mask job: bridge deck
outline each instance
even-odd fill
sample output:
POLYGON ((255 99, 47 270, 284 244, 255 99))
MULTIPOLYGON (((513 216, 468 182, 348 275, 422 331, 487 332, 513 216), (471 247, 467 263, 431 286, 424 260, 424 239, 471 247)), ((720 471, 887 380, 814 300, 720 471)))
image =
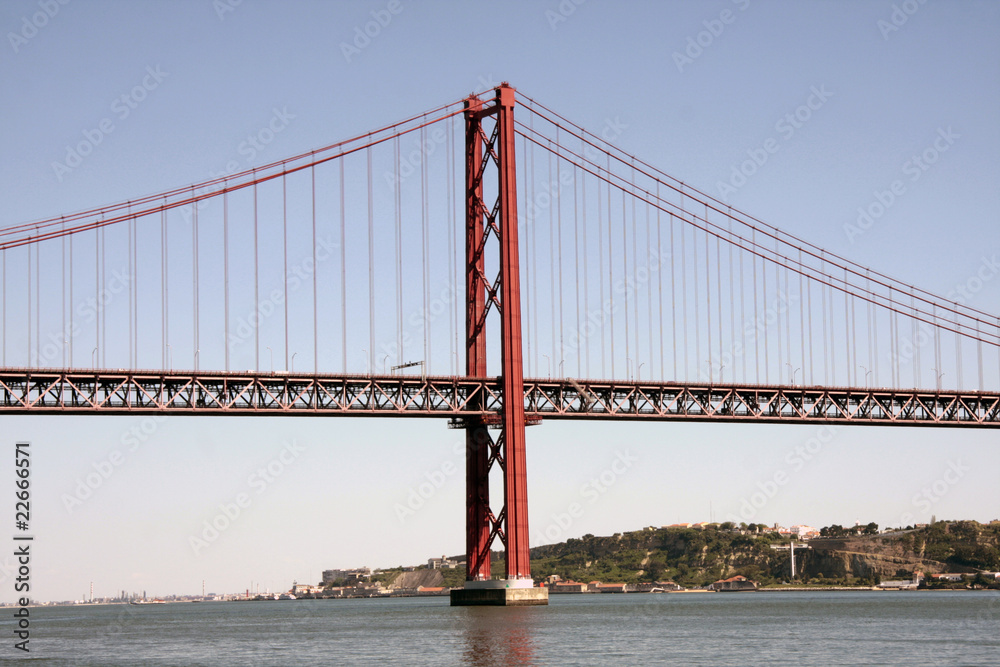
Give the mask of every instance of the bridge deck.
MULTIPOLYGON (((459 419, 472 414, 473 399, 482 396, 488 414, 495 414, 502 408, 502 390, 497 378, 329 375, 280 373, 172 372, 143 371, 0 369, 0 414, 173 413, 216 415, 321 415, 387 417, 448 417, 459 419)), ((822 387, 725 385, 560 379, 526 379, 525 384, 525 410, 530 419, 605 419, 756 422, 765 423, 834 423, 880 425, 975 427, 1000 427, 1000 393, 822 387)))

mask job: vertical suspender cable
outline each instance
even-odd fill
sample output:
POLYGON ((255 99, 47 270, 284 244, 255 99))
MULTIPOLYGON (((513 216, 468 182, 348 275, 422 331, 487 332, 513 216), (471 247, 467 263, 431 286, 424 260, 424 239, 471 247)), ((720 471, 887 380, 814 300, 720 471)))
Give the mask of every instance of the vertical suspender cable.
MULTIPOLYGON (((710 253, 710 236, 706 231, 705 236, 705 246, 706 306, 707 330, 708 368, 709 381, 712 382, 714 376, 712 330, 712 289, 710 277, 711 260, 710 253)), ((709 215, 709 211, 707 203, 705 205, 705 222, 707 227, 709 215)))
MULTIPOLYGON (((74 363, 74 357, 73 353, 74 347, 75 330, 74 319, 74 305, 73 287, 74 283, 73 260, 73 255, 74 235, 70 235, 68 240, 69 248, 69 297, 68 301, 69 309, 69 322, 68 337, 69 353, 68 357, 69 367, 73 367, 74 363)), ((3 302, 6 303, 6 297, 3 302)))
POLYGON ((601 378, 608 378, 605 365, 606 345, 606 310, 610 310, 610 308, 606 308, 604 286, 604 249, 603 232, 601 222, 601 215, 603 211, 603 188, 599 179, 597 182, 597 200, 598 204, 597 225, 599 272, 598 278, 601 314, 600 320, 601 324, 601 378))
MULTIPOLYGON (((6 368, 6 344, 7 340, 6 333, 6 280, 6 249, 3 249, 2 254, 2 331, 0 331, 0 345, 2 345, 2 363, 6 368)), ((72 279, 70 283, 72 290, 72 279)))
MULTIPOLYGON (((614 298, 613 279, 614 267, 612 257, 612 216, 611 218, 612 195, 610 179, 608 183, 607 200, 608 263, 608 298, 611 303, 609 327, 610 333, 610 363, 611 377, 615 379, 615 356, 614 343, 615 337, 614 314, 615 309, 613 302, 614 298)), ((610 154, 607 155, 607 172, 610 178, 611 171, 610 166, 610 154)))
MULTIPOLYGON (((823 343, 824 383, 830 383, 830 377, 829 362, 830 360, 828 346, 827 302, 827 286, 820 282, 822 319, 823 343)), ((826 275, 825 259, 821 251, 821 275, 826 275)))
MULTIPOLYGON (((584 313, 587 319, 582 325, 583 330, 588 331, 587 341, 589 342, 589 329, 591 307, 589 299, 589 279, 587 233, 587 221, 586 214, 588 203, 586 192, 587 173, 583 171, 581 179, 581 196, 582 200, 581 213, 583 258, 584 313)), ((590 378, 590 352, 591 346, 587 344, 585 359, 584 377, 590 378)), ((579 341, 580 346, 584 345, 584 339, 581 334, 579 341)))
MULTIPOLYGON (((558 356, 559 362, 555 369, 560 377, 565 354, 563 292, 563 256, 562 201, 561 197, 563 184, 561 179, 562 169, 562 162, 557 156, 556 160, 557 176, 557 183, 553 201, 557 208, 557 250, 558 272, 558 301, 559 323, 559 343, 558 356)), ((558 147, 558 125, 556 131, 556 142, 558 147)), ((554 354, 552 363, 556 365, 556 359, 554 354)))
MULTIPOLYGON (((649 353, 648 359, 650 379, 654 379, 653 361, 654 357, 653 345, 654 343, 654 331, 652 313, 652 286, 651 282, 652 278, 651 272, 654 268, 654 264, 651 260, 652 245, 650 211, 650 206, 646 202, 645 207, 646 229, 646 274, 647 278, 645 282, 647 294, 647 342, 649 353)), ((659 271, 659 265, 655 264, 656 270, 659 271)))
POLYGON ((674 215, 670 212, 670 245, 671 299, 672 341, 671 345, 673 360, 673 375, 671 379, 674 381, 678 381, 677 340, 677 322, 678 320, 676 308, 676 279, 675 275, 676 261, 675 263, 676 256, 674 246, 674 215))
POLYGON ((920 351, 922 346, 921 341, 918 339, 919 331, 917 319, 911 316, 915 308, 915 300, 914 289, 912 286, 910 290, 911 330, 911 343, 914 350, 913 369, 914 387, 919 388, 921 384, 920 351))
POLYGON ((224 276, 224 336, 225 370, 230 371, 229 316, 230 302, 229 269, 229 233, 228 210, 228 191, 224 191, 223 196, 223 233, 224 239, 223 248, 224 262, 223 260, 224 276))
POLYGON ((785 367, 783 352, 781 320, 788 321, 787 313, 782 313, 781 303, 783 298, 783 292, 781 278, 781 260, 777 258, 779 253, 777 235, 775 235, 775 260, 774 264, 775 274, 775 312, 776 316, 775 320, 777 327, 777 337, 778 371, 777 375, 779 383, 781 379, 782 371, 785 367))
POLYGON ((662 248, 662 236, 661 213, 662 206, 659 193, 660 182, 657 178, 656 185, 656 197, 657 201, 656 210, 657 247, 658 299, 659 308, 658 312, 659 336, 660 375, 659 379, 661 382, 666 380, 664 347, 663 302, 663 278, 665 259, 662 248))
MULTIPOLYGON (((831 370, 831 382, 835 384, 836 382, 836 321, 834 315, 834 289, 832 284, 830 288, 829 309, 829 315, 831 338, 830 348, 831 370)), ((846 328, 845 335, 846 337, 846 328)))
MULTIPOLYGON (((452 131, 450 126, 446 132, 446 199, 448 250, 448 268, 449 284, 454 289, 457 279, 453 259, 456 253, 456 235, 454 210, 452 204, 453 200, 453 164, 451 150, 452 131)), ((459 370, 457 360, 457 331, 456 312, 454 308, 449 308, 449 364, 452 375, 458 375, 459 370)))
MULTIPOLYGON (((806 307, 808 318, 808 341, 809 351, 808 355, 809 371, 809 384, 813 385, 817 384, 815 379, 814 360, 813 333, 813 314, 811 302, 811 293, 812 279, 805 280, 806 298, 806 307)), ((801 248, 800 250, 800 266, 801 264, 801 248)))
MULTIPOLYGON (((696 378, 701 375, 700 366, 702 359, 700 349, 700 294, 699 283, 698 232, 697 226, 692 231, 692 275, 694 286, 694 310, 695 332, 695 358, 694 365, 696 378)), ((696 219, 695 214, 691 213, 692 218, 696 219)))
POLYGON ((689 322, 687 314, 687 297, 686 280, 687 276, 686 267, 686 249, 685 238, 686 220, 682 220, 680 227, 681 278, 682 308, 681 322, 683 327, 684 371, 683 378, 686 382, 689 378, 688 369, 688 361, 689 351, 688 338, 689 322))
POLYGON ((398 135, 394 140, 394 189, 395 225, 395 262, 397 326, 397 364, 404 363, 403 354, 403 321, 402 310, 403 306, 402 285, 402 225, 400 167, 400 139, 398 135))
MULTIPOLYGON (((868 344, 868 372, 874 372, 875 368, 873 352, 873 318, 872 305, 869 300, 866 304, 868 344)), ((866 292, 871 293, 870 286, 870 280, 866 272, 866 283, 865 288, 866 292)), ((865 386, 868 386, 867 374, 866 372, 865 382, 865 386)), ((846 270, 845 277, 846 279, 846 270)))
MULTIPOLYGON (((795 371, 793 359, 790 322, 791 322, 791 315, 788 311, 790 308, 790 294, 789 271, 788 265, 784 264, 784 291, 781 296, 786 305, 785 320, 786 348, 786 354, 788 362, 793 365, 792 371, 792 380, 794 380, 795 371)), ((801 303, 799 311, 801 312, 801 303)))
MULTIPOLYGON (((639 284, 637 280, 638 257, 637 250, 637 222, 635 186, 634 182, 635 174, 634 163, 631 171, 632 187, 629 198, 631 202, 632 267, 631 278, 631 288, 628 284, 630 280, 627 273, 625 276, 626 290, 633 293, 633 318, 634 352, 636 357, 633 361, 633 368, 636 380, 640 379, 638 370, 639 366, 640 347, 639 342, 639 284)), ((622 190, 624 204, 625 191, 622 190)), ((623 208, 623 218, 625 212, 623 208)))
POLYGON ((341 157, 339 161, 340 209, 340 235, 341 301, 342 349, 342 372, 347 373, 347 327, 346 304, 346 226, 345 203, 346 198, 345 187, 345 157, 341 157))
POLYGON ((626 375, 627 379, 631 379, 628 375, 630 371, 628 364, 631 357, 630 348, 629 305, 629 293, 632 288, 629 284, 628 263, 628 250, 625 191, 621 189, 622 205, 622 232, 623 244, 622 248, 623 266, 623 280, 622 282, 624 295, 624 324, 625 344, 626 366, 626 375))
POLYGON ((132 360, 133 344, 133 303, 132 294, 134 279, 134 270, 131 250, 132 246, 133 224, 133 219, 130 218, 128 225, 128 239, 127 237, 128 246, 129 298, 128 310, 129 328, 129 368, 135 368, 132 360))
POLYGON ((284 302, 283 306, 284 314, 284 342, 285 362, 284 369, 289 371, 289 347, 288 304, 288 275, 287 252, 288 241, 287 228, 287 174, 283 170, 282 177, 282 208, 283 254, 283 269, 282 280, 284 295, 284 302))
POLYGON ((942 365, 941 360, 941 345, 940 336, 941 330, 937 323, 936 304, 932 304, 932 313, 934 324, 934 355, 935 367, 932 369, 935 374, 935 387, 940 390, 940 376, 943 374, 941 369, 942 365))
MULTIPOLYGON (((723 303, 722 292, 721 269, 721 238, 716 235, 716 260, 717 288, 719 292, 718 305, 718 335, 720 374, 719 381, 722 382, 723 378, 723 364, 724 360, 723 351, 723 303)), ((732 284, 730 280, 730 292, 732 289, 732 284)))
POLYGON ((161 337, 162 345, 162 369, 168 369, 169 332, 168 317, 168 253, 167 210, 165 206, 161 210, 161 321, 162 333, 161 337))
MULTIPOLYGON (((541 376, 539 355, 540 357, 541 340, 539 330, 539 313, 540 309, 538 293, 538 285, 540 281, 537 264, 538 250, 538 240, 537 231, 539 220, 537 206, 531 209, 532 218, 531 233, 532 240, 531 245, 532 298, 534 306, 532 317, 534 324, 534 356, 533 369, 536 375, 541 376)), ((530 168, 531 176, 529 183, 533 195, 532 202, 536 203, 538 199, 535 189, 535 163, 537 150, 533 149, 531 155, 531 164, 530 168)), ((533 128, 533 113, 529 118, 529 122, 533 128)))
MULTIPOLYGON (((429 247, 428 193, 426 157, 426 152, 421 149, 421 209, 422 231, 422 256, 423 300, 422 318, 424 323, 424 351, 425 368, 431 367, 432 343, 431 320, 429 316, 430 298, 430 281, 428 269, 429 247)), ((425 130, 421 127, 420 134, 421 146, 425 146, 425 130)))
POLYGON ((192 263, 193 275, 193 349, 194 369, 198 370, 199 355, 199 254, 198 211, 197 202, 192 202, 192 245, 193 259, 192 263))
MULTIPOLYGON (((804 288, 804 279, 803 272, 798 270, 799 288, 800 336, 801 363, 803 376, 802 381, 803 385, 807 384, 805 377, 807 365, 806 360, 807 356, 806 349, 806 335, 805 316, 806 308, 804 288)), ((799 247, 799 267, 802 267, 802 251, 799 247)), ((808 354, 811 366, 811 358, 812 354, 811 347, 811 337, 809 342, 810 348, 808 354)), ((811 369, 810 367, 810 383, 811 381, 811 369)))
POLYGON ((579 170, 574 164, 573 173, 573 215, 574 257, 576 324, 575 328, 576 336, 576 349, 577 355, 576 376, 578 377, 583 373, 582 360, 582 327, 580 303, 581 292, 580 287, 580 225, 578 217, 579 206, 578 201, 579 188, 578 179, 579 170))
MULTIPOLYGON (((856 322, 857 318, 856 307, 857 300, 852 297, 850 301, 851 302, 850 311, 847 315, 845 324, 850 323, 851 331, 845 342, 848 346, 846 351, 847 353, 847 377, 846 381, 848 385, 858 385, 857 378, 857 368, 858 364, 856 322), (852 377, 855 378, 852 384, 852 377)), ((845 268, 845 288, 847 274, 845 268)))
MULTIPOLYGON (((532 204, 531 208, 526 211, 531 229, 529 250, 530 258, 530 282, 531 302, 534 306, 529 306, 530 315, 529 330, 532 330, 530 346, 533 351, 533 358, 531 362, 531 368, 536 376, 540 376, 539 350, 541 343, 539 332, 539 312, 538 288, 539 278, 537 264, 537 235, 538 219, 537 194, 535 190, 535 158, 538 149, 532 146, 531 153, 525 156, 530 159, 529 166, 530 177, 528 182, 529 194, 529 200, 532 204)), ((533 133, 534 114, 529 114, 529 128, 533 133)))
MULTIPOLYGON (((751 255, 751 259, 753 272, 753 290, 754 312, 754 328, 755 372, 754 382, 760 383, 760 330, 762 324, 759 315, 758 309, 757 286, 757 259, 756 255, 751 255)), ((755 228, 751 228, 751 244, 755 246, 755 228)))
MULTIPOLYGON (((374 348, 375 340, 375 312, 374 279, 374 237, 373 200, 371 146, 366 148, 367 186, 367 208, 368 272, 369 304, 369 344, 368 348, 367 373, 375 374, 375 352, 374 348)), ((426 299, 423 306, 426 314, 426 299)))
POLYGON ((134 368, 138 367, 139 345, 139 325, 140 321, 139 302, 139 285, 138 274, 139 270, 138 251, 138 232, 137 221, 133 218, 131 221, 133 228, 132 240, 133 244, 132 251, 134 271, 132 278, 132 285, 135 289, 131 293, 134 300, 133 309, 135 320, 133 348, 135 352, 134 368))
MULTIPOLYGON (((27 344, 27 364, 29 368, 33 365, 32 362, 31 345, 32 339, 32 260, 31 254, 32 250, 32 246, 28 245, 26 249, 27 259, 27 319, 28 333, 26 342, 27 344)), ((97 302, 99 308, 100 302, 98 286, 98 298, 97 302)))
POLYGON ((35 283, 36 297, 36 307, 35 312, 36 322, 35 333, 36 339, 35 352, 36 358, 40 359, 42 350, 40 333, 41 327, 40 321, 41 301, 40 297, 41 293, 40 267, 41 261, 40 253, 41 243, 35 243, 36 260, 35 265, 36 279, 35 283))
POLYGON ((959 390, 963 388, 963 373, 962 350, 962 344, 961 323, 956 319, 954 324, 957 331, 953 335, 955 339, 956 351, 956 371, 957 379, 955 388, 959 390))
MULTIPOLYGON (((66 239, 63 235, 61 238, 61 279, 60 283, 61 291, 61 334, 62 339, 59 344, 62 352, 62 367, 66 369, 66 349, 65 336, 67 335, 66 322, 66 239)), ((65 235, 65 221, 61 225, 61 232, 65 235)), ((0 339, 4 336, 6 332, 0 332, 0 339)), ((131 292, 131 281, 130 283, 130 294, 131 292)))
MULTIPOLYGON (((984 382, 983 355, 982 340, 978 340, 977 339, 977 358, 978 380, 978 387, 980 391, 985 391, 984 382)), ((979 322, 977 318, 976 325, 976 339, 980 338, 979 322)))
POLYGON ((254 231, 253 235, 254 263, 254 313, 259 323, 254 328, 255 350, 255 371, 260 372, 260 361, 259 357, 260 353, 260 330, 259 321, 260 313, 259 290, 259 255, 258 192, 256 181, 253 186, 253 215, 254 231))
MULTIPOLYGON (((731 382, 735 382, 736 373, 735 364, 735 360, 737 333, 735 313, 735 287, 733 257, 732 215, 730 207, 728 214, 728 226, 729 234, 727 246, 728 258, 729 293, 730 311, 730 358, 733 365, 731 369, 731 382)), ((722 376, 721 369, 720 370, 720 376, 722 376)), ((739 280, 742 281, 742 275, 739 280)))
MULTIPOLYGON (((740 320, 742 324, 742 329, 745 333, 746 327, 745 304, 745 279, 744 262, 745 252, 739 252, 739 274, 740 296, 740 320)), ((745 348, 745 340, 741 340, 740 343, 741 355, 740 353, 741 361, 742 381, 747 383, 747 360, 748 352, 745 348)), ((753 324, 754 337, 756 340, 756 320, 753 324)), ((742 338, 746 337, 744 332, 742 338)))
POLYGON ((317 254, 317 226, 316 203, 315 168, 315 164, 310 166, 311 188, 312 258, 312 277, 313 281, 312 292, 313 299, 314 369, 314 374, 318 374, 318 277, 317 254))
POLYGON ((107 365, 106 351, 107 333, 106 317, 107 313, 107 309, 103 303, 107 285, 106 262, 106 231, 103 225, 100 229, 100 282, 101 286, 98 297, 98 303, 102 305, 100 318, 101 324, 100 348, 98 354, 99 365, 103 367, 107 365))
MULTIPOLYGON (((762 304, 764 315, 764 319, 762 324, 764 337, 764 372, 765 384, 769 384, 769 372, 770 368, 769 361, 769 330, 768 315, 767 270, 766 259, 761 258, 761 270, 762 304)), ((779 369, 779 378, 780 376, 780 367, 779 369)))
MULTIPOLYGON (((526 171, 529 175, 526 185, 522 190, 525 198, 524 214, 527 226, 524 236, 525 248, 525 263, 526 281, 524 290, 527 310, 526 345, 525 372, 527 376, 537 375, 537 359, 538 353, 536 306, 537 287, 535 285, 535 272, 533 268, 534 248, 534 229, 536 225, 536 213, 534 192, 532 188, 534 179, 533 164, 533 146, 529 147, 526 137, 522 137, 523 142, 522 157, 526 171)), ((533 114, 529 118, 529 123, 533 123, 533 114)))
POLYGON ((557 205, 556 196, 553 192, 552 146, 550 141, 550 149, 547 153, 547 190, 549 205, 549 249, 550 253, 549 270, 549 302, 551 314, 550 327, 551 346, 547 371, 551 378, 552 364, 556 362, 557 330, 561 325, 556 318, 556 275, 555 216, 553 208, 557 205))

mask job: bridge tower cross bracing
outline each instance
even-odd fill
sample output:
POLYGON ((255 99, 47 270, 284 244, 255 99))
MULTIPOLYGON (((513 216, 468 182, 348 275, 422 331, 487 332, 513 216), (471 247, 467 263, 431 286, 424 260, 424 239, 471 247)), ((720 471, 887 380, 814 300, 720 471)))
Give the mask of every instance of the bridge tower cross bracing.
POLYGON ((481 378, 487 375, 486 328, 487 317, 494 308, 500 320, 502 407, 498 423, 491 423, 481 396, 475 398, 480 414, 465 418, 467 452, 467 582, 489 581, 491 577, 491 546, 498 537, 506 549, 505 572, 506 580, 530 580, 526 480, 524 388, 521 325, 513 111, 516 91, 505 83, 495 90, 495 99, 486 102, 473 95, 465 101, 466 153, 466 191, 467 375, 481 378), (503 473, 503 508, 495 515, 489 504, 489 471, 497 464, 503 473), (499 251, 499 272, 492 282, 486 275, 486 250, 499 251), (488 203, 483 184, 489 170, 495 170, 495 179, 489 182, 490 189, 496 191, 496 200, 488 203), (499 426, 498 436, 493 440, 488 426, 499 426), (484 130, 492 124, 490 134, 484 130))

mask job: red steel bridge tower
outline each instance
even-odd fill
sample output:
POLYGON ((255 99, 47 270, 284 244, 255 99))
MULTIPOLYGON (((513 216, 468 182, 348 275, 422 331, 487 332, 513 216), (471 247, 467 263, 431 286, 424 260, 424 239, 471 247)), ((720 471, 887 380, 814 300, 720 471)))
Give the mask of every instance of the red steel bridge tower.
POLYGON ((503 405, 498 418, 487 418, 482 394, 472 400, 481 403, 469 407, 479 412, 464 419, 466 434, 467 477, 466 488, 467 566, 466 588, 452 592, 452 605, 490 604, 495 605, 547 604, 547 588, 533 588, 529 559, 526 473, 524 388, 521 327, 514 135, 515 89, 505 83, 495 90, 495 98, 486 102, 473 95, 465 101, 466 175, 466 269, 467 291, 466 328, 467 376, 478 378, 487 377, 486 324, 492 310, 499 319, 501 347, 500 383, 503 393, 503 405), (503 506, 497 514, 491 510, 489 476, 493 466, 499 466, 503 480, 503 506), (498 537, 506 551, 504 579, 491 579, 491 548, 498 537), (494 279, 487 275, 486 251, 499 253, 499 268, 494 279), (495 440, 490 433, 490 427, 498 429, 495 440))

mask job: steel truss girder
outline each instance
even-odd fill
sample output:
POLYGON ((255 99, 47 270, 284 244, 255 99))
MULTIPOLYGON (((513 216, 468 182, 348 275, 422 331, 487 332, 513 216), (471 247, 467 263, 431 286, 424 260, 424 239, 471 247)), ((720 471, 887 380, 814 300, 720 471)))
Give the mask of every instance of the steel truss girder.
MULTIPOLYGON (((388 417, 448 417, 464 422, 475 418, 485 426, 497 422, 504 403, 500 378, 327 375, 264 373, 188 372, 34 369, 0 369, 0 414, 86 414, 185 413, 203 415, 310 415, 388 417)), ((668 383, 525 379, 524 410, 530 423, 545 419, 590 419, 666 421, 735 421, 765 423, 834 423, 868 425, 1000 428, 1000 393, 784 386, 716 385, 668 383)))
POLYGON ((527 413, 548 419, 565 418, 699 421, 736 421, 766 423, 832 423, 876 425, 990 427, 1000 427, 1000 394, 989 392, 940 392, 921 390, 803 387, 799 386, 691 385, 676 383, 608 382, 567 380, 557 381, 525 380, 525 408, 527 413))

